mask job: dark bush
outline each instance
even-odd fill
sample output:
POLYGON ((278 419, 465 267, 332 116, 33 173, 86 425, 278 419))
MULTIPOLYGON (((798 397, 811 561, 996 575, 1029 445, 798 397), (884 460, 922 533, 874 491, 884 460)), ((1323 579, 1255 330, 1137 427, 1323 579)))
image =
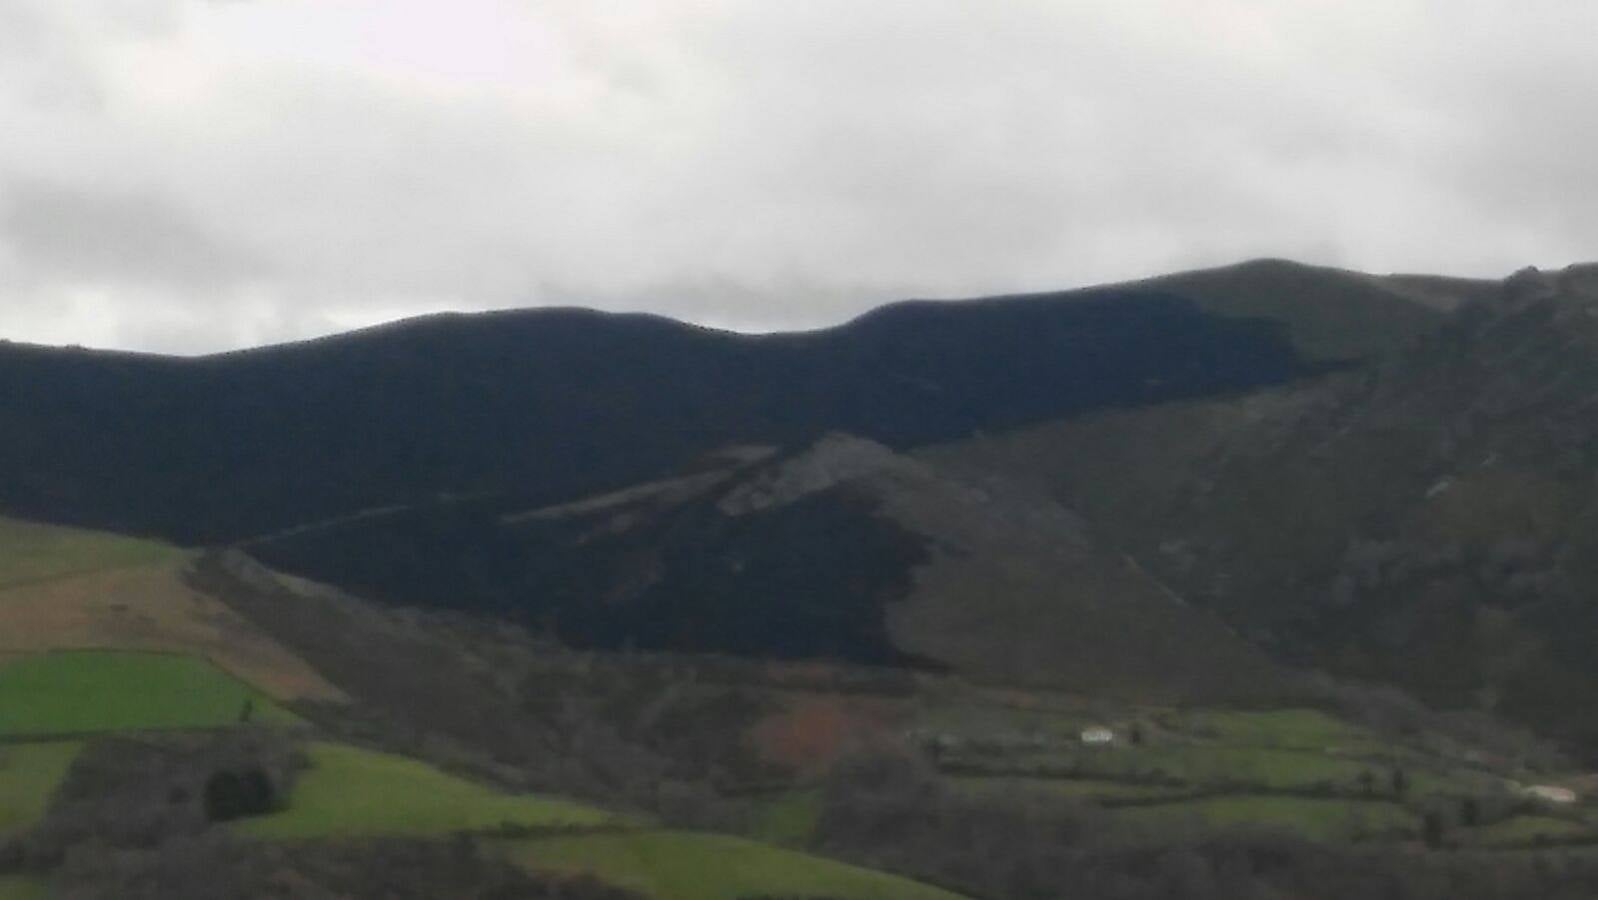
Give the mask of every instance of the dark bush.
POLYGON ((224 770, 214 772, 205 783, 203 799, 206 818, 212 822, 222 822, 269 813, 278 807, 278 797, 270 777, 261 768, 249 768, 242 771, 224 770))
POLYGON ((481 852, 469 837, 446 842, 388 840, 347 843, 281 845, 237 841, 217 832, 197 837, 180 837, 146 850, 117 850, 94 844, 74 848, 54 879, 55 895, 80 900, 205 900, 291 897, 300 900, 645 900, 638 894, 585 876, 531 874, 481 852))

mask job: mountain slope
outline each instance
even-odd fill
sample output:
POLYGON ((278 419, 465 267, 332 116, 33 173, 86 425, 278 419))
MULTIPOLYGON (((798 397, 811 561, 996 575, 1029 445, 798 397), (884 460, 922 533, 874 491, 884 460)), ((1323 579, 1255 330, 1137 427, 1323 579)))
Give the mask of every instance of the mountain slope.
POLYGON ((1436 325, 1439 312, 1448 312, 1467 301, 1489 295, 1496 290, 1496 281, 1409 275, 1378 276, 1346 270, 1298 264, 1282 260, 1261 259, 1223 267, 1157 277, 1137 284, 1142 287, 1190 298, 1209 313, 1232 317, 1259 317, 1284 323, 1295 346, 1306 358, 1317 360, 1347 360, 1391 351, 1436 325))
POLYGON ((1111 694, 1168 697, 1255 694, 1272 669, 1257 652, 1206 614, 1187 607, 1128 559, 1098 544, 1078 517, 1053 503, 1029 497, 995 478, 962 481, 870 441, 834 433, 795 453, 740 447, 680 476, 574 502, 525 510, 478 504, 447 504, 291 534, 247 546, 250 553, 267 562, 371 594, 420 605, 449 605, 544 626, 575 646, 734 653, 764 657, 828 657, 863 662, 932 665, 1011 684, 1052 684, 1111 694))
POLYGON ((1461 306, 1444 328, 1376 367, 1236 400, 1110 414, 942 448, 928 455, 944 465, 1028 475, 1181 590, 1287 658, 1410 687, 1441 703, 1502 711, 1597 748, 1598 719, 1582 699, 1598 688, 1598 670, 1589 651, 1598 636, 1598 568, 1591 563, 1598 545, 1598 419, 1598 266, 1552 273, 1523 272, 1505 282, 1496 296, 1461 306))
POLYGON ((886 307, 841 327, 811 333, 749 336, 708 331, 653 317, 556 310, 436 317, 305 343, 191 360, 0 344, 0 509, 28 517, 162 536, 183 543, 226 542, 443 495, 521 495, 529 504, 551 502, 664 475, 713 448, 746 441, 791 446, 835 429, 899 448, 1110 408, 1213 395, 1289 380, 1418 334, 1437 324, 1439 313, 1389 284, 1353 273, 1269 263, 1136 285, 957 303, 907 303, 886 307))

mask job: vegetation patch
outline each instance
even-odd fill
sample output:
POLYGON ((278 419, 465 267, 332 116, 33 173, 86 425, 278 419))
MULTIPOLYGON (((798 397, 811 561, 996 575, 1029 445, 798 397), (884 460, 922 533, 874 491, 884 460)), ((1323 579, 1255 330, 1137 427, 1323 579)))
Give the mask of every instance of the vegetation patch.
POLYGON ((46 525, 0 517, 0 588, 70 575, 150 564, 180 558, 184 551, 167 544, 107 533, 46 525))
POLYGON ((757 814, 753 834, 760 839, 774 843, 801 845, 809 842, 814 834, 824 808, 824 799, 820 789, 806 789, 785 792, 760 805, 757 814))
POLYGON ((1598 837, 1589 825, 1549 816, 1519 815, 1470 832, 1476 842, 1492 845, 1532 845, 1544 842, 1566 841, 1586 837, 1598 837))
POLYGON ((247 720, 259 724, 290 724, 299 720, 263 695, 204 660, 190 656, 155 653, 108 651, 49 652, 15 660, 0 668, 0 738, 142 730, 195 729, 231 726, 247 720))
POLYGON ((1138 801, 1180 797, 1194 793, 1194 788, 1181 786, 1092 779, 1037 778, 994 776, 955 776, 948 780, 958 790, 981 796, 1002 796, 1008 794, 1071 798, 1095 801, 1138 801))
POLYGON ((246 835, 275 839, 364 836, 410 836, 488 830, 507 826, 532 828, 597 827, 621 823, 613 813, 564 800, 534 796, 507 795, 447 773, 414 759, 337 744, 321 743, 310 747, 311 768, 300 776, 285 811, 240 824, 237 828, 246 835))
POLYGON ((1194 785, 1243 785, 1273 790, 1304 789, 1330 785, 1342 789, 1352 789, 1370 766, 1358 760, 1331 756, 1317 752, 1257 747, 1173 743, 1155 746, 1117 748, 1079 752, 1070 761, 1085 775, 1113 779, 1144 779, 1175 780, 1194 785))
MULTIPOLYGON (((64 777, 82 746, 77 742, 52 742, 48 743, 0 745, 0 834, 29 827, 43 815, 49 804, 51 796, 64 777)), ((4 881, 0 881, 0 900, 8 896, 4 891, 4 881)))
POLYGON ((825 897, 840 900, 956 900, 959 895, 893 875, 728 836, 680 832, 636 832, 541 839, 512 845, 512 859, 532 869, 590 873, 602 879, 642 891, 658 900, 739 900, 751 897, 825 897))
POLYGON ((1230 744, 1314 750, 1365 748, 1379 742, 1367 731, 1323 712, 1311 709, 1279 709, 1262 711, 1207 711, 1187 716, 1184 726, 1230 744))
POLYGON ((0 876, 0 900, 44 900, 48 895, 47 885, 43 880, 34 878, 5 876, 0 876))
POLYGON ((818 693, 797 694, 789 698, 783 709, 764 718, 750 730, 750 740, 764 759, 801 773, 814 774, 823 771, 854 743, 864 740, 882 740, 889 732, 896 715, 893 702, 877 698, 854 698, 818 693))
MULTIPOLYGON (((1054 709, 1038 709, 1020 708, 1000 702, 1000 698, 981 697, 961 702, 941 703, 925 711, 917 720, 917 727, 929 732, 973 736, 1001 734, 1024 734, 1049 740, 1076 742, 1083 728, 1103 723, 1105 710, 1074 710, 1067 712, 1054 709)), ((1012 703, 1043 702, 1041 694, 1022 694, 1018 691, 1016 696, 1001 698, 1012 703)), ((1058 702, 1057 697, 1047 699, 1058 702)))
POLYGON ((180 561, 77 574, 0 588, 0 654, 25 654, 56 650, 98 649, 173 652, 203 656, 279 700, 300 699, 339 701, 347 698, 306 663, 214 597, 199 591, 186 582, 188 563, 180 561))
POLYGON ((1285 828, 1319 840, 1339 840, 1416 830, 1417 816, 1400 805, 1379 801, 1246 795, 1233 795, 1126 809, 1117 813, 1117 819, 1124 824, 1158 829, 1178 826, 1187 820, 1214 827, 1257 826, 1285 828))

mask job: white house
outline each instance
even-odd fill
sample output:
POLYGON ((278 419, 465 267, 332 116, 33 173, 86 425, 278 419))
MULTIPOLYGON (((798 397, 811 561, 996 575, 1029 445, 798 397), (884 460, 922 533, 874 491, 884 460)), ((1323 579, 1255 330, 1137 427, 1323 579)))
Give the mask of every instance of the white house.
POLYGON ((1550 785, 1535 785, 1524 788, 1524 793, 1532 797, 1556 804, 1574 804, 1578 798, 1576 792, 1568 788, 1550 785))
POLYGON ((1083 744, 1099 745, 1113 744, 1115 737, 1114 733, 1110 728, 1102 726, 1091 726, 1081 730, 1080 739, 1083 744))

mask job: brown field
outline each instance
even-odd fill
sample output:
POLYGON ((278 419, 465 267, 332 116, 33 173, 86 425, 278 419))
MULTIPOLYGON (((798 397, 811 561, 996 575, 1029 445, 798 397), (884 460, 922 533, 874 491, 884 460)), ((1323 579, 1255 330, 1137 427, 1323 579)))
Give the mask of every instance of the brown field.
POLYGON ((814 774, 824 771, 842 754, 862 746, 891 744, 906 717, 903 705, 894 701, 868 697, 847 697, 818 693, 797 693, 790 696, 786 707, 755 724, 749 734, 750 741, 762 758, 804 774, 814 774))
POLYGON ((277 700, 345 700, 345 695, 304 662, 221 603, 189 587, 183 579, 185 560, 78 574, 0 589, 0 663, 15 655, 61 649, 117 649, 183 652, 201 656, 277 700))

